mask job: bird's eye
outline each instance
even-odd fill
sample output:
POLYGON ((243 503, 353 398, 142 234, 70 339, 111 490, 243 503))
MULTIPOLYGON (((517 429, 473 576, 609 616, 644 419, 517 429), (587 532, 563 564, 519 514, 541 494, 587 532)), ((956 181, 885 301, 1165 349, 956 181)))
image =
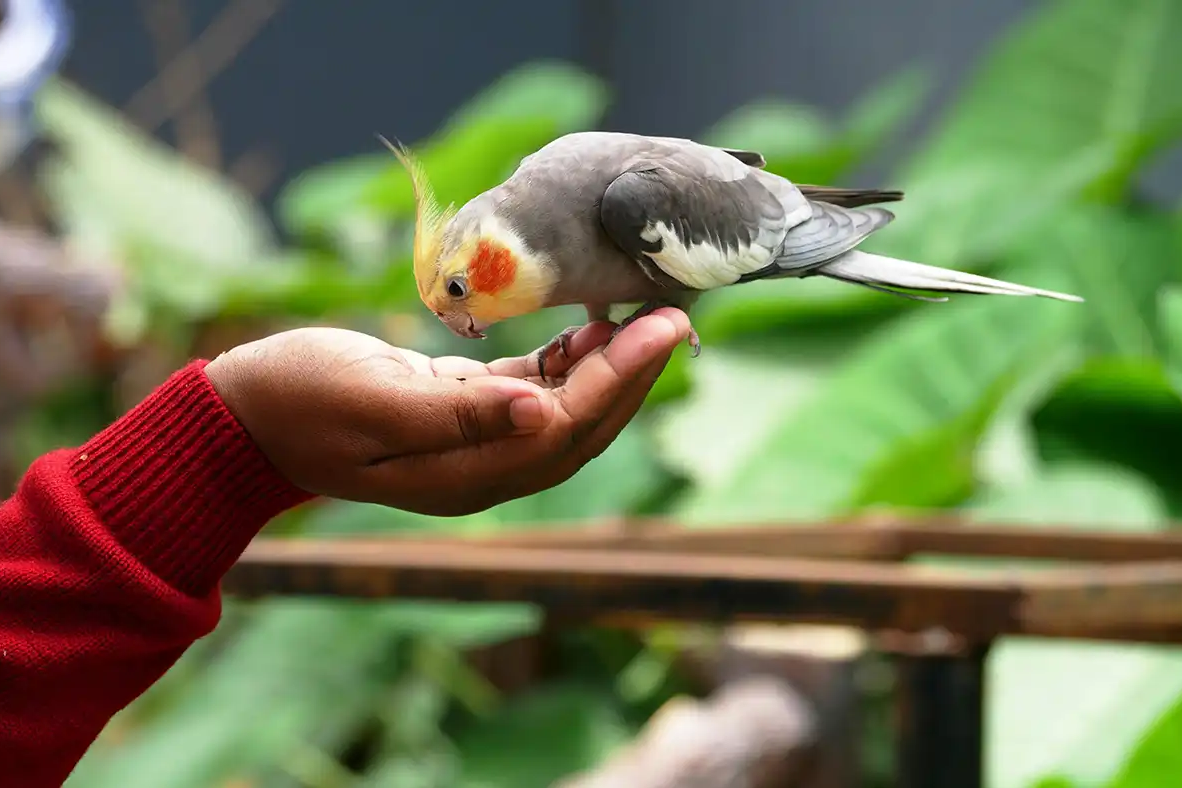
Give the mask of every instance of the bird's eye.
POLYGON ((452 278, 447 281, 446 287, 447 293, 454 298, 464 298, 467 294, 467 287, 461 278, 452 278))

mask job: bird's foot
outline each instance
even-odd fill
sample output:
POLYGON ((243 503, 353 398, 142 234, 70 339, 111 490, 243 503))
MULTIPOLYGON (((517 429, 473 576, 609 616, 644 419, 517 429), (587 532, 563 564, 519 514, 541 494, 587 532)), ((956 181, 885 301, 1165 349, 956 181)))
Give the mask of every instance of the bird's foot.
POLYGON ((547 344, 537 351, 537 359, 539 375, 542 379, 546 380, 546 368, 547 360, 557 355, 563 357, 569 357, 569 342, 584 326, 572 326, 565 329, 553 338, 547 344))
MULTIPOLYGON (((635 312, 624 319, 613 331, 609 339, 609 343, 630 324, 666 305, 657 303, 655 304, 645 304, 635 312)), ((687 340, 687 344, 690 348, 692 358, 700 357, 701 350, 701 343, 698 334, 691 326, 687 340)))

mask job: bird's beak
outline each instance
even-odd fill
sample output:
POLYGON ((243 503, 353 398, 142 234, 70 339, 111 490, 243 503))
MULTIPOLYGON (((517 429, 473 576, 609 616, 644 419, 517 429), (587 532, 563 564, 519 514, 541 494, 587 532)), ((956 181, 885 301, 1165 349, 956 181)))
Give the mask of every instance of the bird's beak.
POLYGON ((458 312, 447 314, 437 313, 438 317, 456 336, 473 339, 485 339, 484 331, 488 325, 477 321, 471 316, 465 313, 458 312))

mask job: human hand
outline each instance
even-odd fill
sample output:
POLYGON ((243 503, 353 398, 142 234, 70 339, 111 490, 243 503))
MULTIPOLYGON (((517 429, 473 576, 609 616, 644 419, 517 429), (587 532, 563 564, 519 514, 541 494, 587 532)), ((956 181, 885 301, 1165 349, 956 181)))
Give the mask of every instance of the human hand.
POLYGON ((205 371, 218 394, 276 468, 297 486, 313 494, 382 504, 404 510, 442 516, 468 514, 560 484, 605 450, 636 413, 676 347, 687 338, 691 325, 683 312, 666 307, 631 324, 605 347, 614 325, 604 322, 589 324, 571 339, 568 355, 547 361, 547 381, 532 376, 538 367, 534 356, 500 359, 487 364, 460 357, 432 358, 393 346, 365 334, 335 328, 306 328, 285 332, 234 348, 208 364, 205 371))

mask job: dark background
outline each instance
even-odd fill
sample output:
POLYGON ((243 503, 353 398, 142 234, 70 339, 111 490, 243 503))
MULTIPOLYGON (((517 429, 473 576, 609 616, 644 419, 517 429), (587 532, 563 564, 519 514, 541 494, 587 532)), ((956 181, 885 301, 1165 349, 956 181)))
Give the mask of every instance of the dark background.
MULTIPOLYGON (((209 92, 226 161, 261 147, 274 157, 281 171, 264 196, 272 197, 278 184, 300 170, 338 157, 375 150, 375 130, 410 141, 427 135, 458 105, 508 69, 537 58, 563 58, 590 68, 610 82, 615 97, 605 127, 642 133, 693 136, 731 110, 755 98, 776 95, 837 112, 903 67, 920 64, 930 69, 936 86, 915 132, 930 124, 983 49, 1017 16, 1036 5, 1032 0, 833 0, 789 3, 772 0, 634 0, 515 0, 493 3, 472 2, 287 0, 211 85, 209 92)), ((77 34, 65 74, 120 107, 156 73, 157 65, 141 9, 154 0, 73 2, 77 34)), ((226 7, 226 0, 188 0, 191 30, 200 32, 226 7)), ((1172 162, 1151 179, 1153 193, 1171 195, 1182 180, 1182 162, 1172 162)), ((877 180, 907 147, 905 140, 858 180, 877 180)))

